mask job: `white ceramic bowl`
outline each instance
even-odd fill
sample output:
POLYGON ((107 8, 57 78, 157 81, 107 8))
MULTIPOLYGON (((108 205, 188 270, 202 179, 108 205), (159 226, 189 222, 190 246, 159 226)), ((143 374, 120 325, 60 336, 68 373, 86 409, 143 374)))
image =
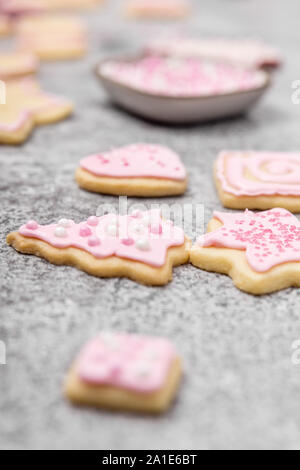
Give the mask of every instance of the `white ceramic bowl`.
POLYGON ((208 121, 237 116, 250 110, 262 96, 269 87, 271 82, 269 73, 262 71, 258 72, 264 75, 263 85, 255 88, 243 91, 231 92, 226 94, 222 94, 198 96, 178 97, 160 94, 156 94, 146 91, 142 91, 129 85, 121 83, 103 73, 103 68, 107 63, 115 60, 128 62, 137 60, 137 58, 120 58, 101 61, 96 68, 96 74, 112 100, 112 101, 126 110, 144 118, 166 123, 179 124, 208 121))

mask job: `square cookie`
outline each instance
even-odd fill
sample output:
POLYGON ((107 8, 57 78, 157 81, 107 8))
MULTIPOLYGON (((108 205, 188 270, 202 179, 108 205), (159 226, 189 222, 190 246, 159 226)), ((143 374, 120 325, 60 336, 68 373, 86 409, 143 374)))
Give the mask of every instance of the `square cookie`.
POLYGON ((162 413, 171 405, 179 385, 182 373, 181 361, 169 340, 163 338, 140 336, 131 334, 103 332, 85 346, 75 361, 67 376, 64 387, 65 394, 68 399, 77 404, 87 405, 104 408, 150 413, 162 413))
POLYGON ((222 151, 216 162, 214 171, 216 184, 219 196, 223 205, 226 207, 234 209, 259 209, 263 210, 281 207, 293 212, 300 212, 300 153, 261 152, 245 151, 222 151))

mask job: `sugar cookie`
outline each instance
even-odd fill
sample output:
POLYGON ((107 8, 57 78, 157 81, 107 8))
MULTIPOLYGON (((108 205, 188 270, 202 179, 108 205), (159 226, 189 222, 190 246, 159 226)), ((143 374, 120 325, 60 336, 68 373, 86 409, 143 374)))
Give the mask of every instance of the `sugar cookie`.
POLYGON ((48 11, 47 4, 47 0, 1 0, 1 11, 10 17, 15 19, 24 15, 28 15, 33 14, 46 12, 48 11))
POLYGON ((0 14, 0 37, 6 36, 10 35, 11 31, 11 25, 9 20, 7 17, 7 16, 0 14))
POLYGON ((171 404, 178 389, 182 373, 182 367, 181 362, 172 344, 165 338, 140 336, 131 334, 103 332, 87 344, 80 353, 67 376, 64 387, 65 396, 76 404, 80 404, 105 408, 148 413, 160 413, 165 411, 171 404))
POLYGON ((213 218, 208 227, 208 233, 200 238, 191 251, 190 259, 193 265, 205 270, 229 275, 237 287, 246 292, 257 295, 266 294, 294 286, 300 287, 300 223, 297 218, 285 209, 278 208, 259 213, 247 211, 243 213, 227 213, 215 212, 213 218))
POLYGON ((5 80, 22 77, 33 74, 37 72, 38 65, 38 61, 36 57, 32 54, 28 53, 9 52, 5 53, 0 53, 0 79, 5 80))
POLYGON ((227 61, 249 67, 259 68, 266 67, 278 67, 282 61, 282 57, 279 51, 259 40, 246 39, 211 38, 171 37, 159 38, 152 41, 147 45, 147 51, 153 54, 161 54, 174 57, 185 58, 192 57, 197 58, 202 58, 227 61))
POLYGON ((17 144, 26 140, 35 126, 40 125, 53 123, 62 120, 71 114, 73 110, 73 106, 71 102, 57 96, 43 92, 36 81, 32 79, 23 79, 10 81, 6 83, 6 104, 0 105, 0 143, 11 144, 17 144))
POLYGON ((223 151, 219 156, 215 165, 215 179, 220 199, 225 207, 236 209, 262 209, 262 210, 280 207, 284 208, 293 212, 300 212, 300 154, 295 153, 236 151, 223 151))
POLYGON ((14 17, 39 13, 47 13, 60 10, 68 10, 92 8, 102 3, 105 0, 1 0, 1 8, 3 12, 7 15, 14 17))
POLYGON ((170 19, 182 18, 182 17, 186 16, 189 11, 190 7, 190 2, 186 0, 127 0, 126 7, 126 13, 128 16, 137 18, 170 19))
POLYGON ((150 285, 165 285, 172 279, 172 267, 187 263, 189 257, 190 241, 185 237, 182 229, 174 226, 170 221, 162 220, 159 209, 145 212, 138 212, 128 216, 118 216, 111 214, 100 217, 91 217, 86 221, 77 224, 70 220, 62 220, 57 224, 42 226, 32 221, 21 227, 19 231, 9 234, 6 241, 18 251, 27 254, 32 254, 46 259, 53 264, 74 266, 92 275, 102 277, 127 277, 140 283, 150 285))
POLYGON ((264 71, 248 69, 229 64, 198 59, 177 59, 159 56, 145 56, 134 60, 113 60, 100 64, 101 75, 105 78, 140 92, 157 96, 178 97, 187 98, 202 97, 243 92, 258 89, 266 85, 268 80, 267 75, 264 71))
POLYGON ((76 180, 80 187, 95 192, 117 195, 152 197, 176 195, 182 194, 185 190, 187 185, 187 180, 186 171, 178 155, 168 148, 158 145, 142 144, 131 145, 100 154, 92 155, 81 160, 80 165, 76 172, 76 180))
POLYGON ((82 21, 74 17, 67 15, 52 15, 39 15, 29 16, 19 21, 16 26, 17 38, 17 46, 20 51, 32 52, 38 56, 41 60, 60 60, 73 59, 81 57, 87 52, 87 31, 82 21))

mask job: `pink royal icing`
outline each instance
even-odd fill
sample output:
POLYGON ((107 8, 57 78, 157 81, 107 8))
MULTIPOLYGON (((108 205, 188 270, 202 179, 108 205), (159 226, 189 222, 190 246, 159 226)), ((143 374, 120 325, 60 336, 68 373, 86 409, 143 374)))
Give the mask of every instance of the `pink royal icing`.
POLYGON ((220 228, 199 238, 198 244, 204 247, 220 247, 246 251, 246 257, 249 264, 252 269, 257 272, 265 272, 277 265, 290 262, 300 262, 300 223, 297 218, 288 211, 284 209, 273 209, 268 211, 258 213, 254 213, 248 210, 243 213, 227 213, 215 212, 214 217, 221 221, 224 225, 220 228))
POLYGON ((236 196, 252 196, 271 195, 294 196, 300 196, 300 153, 252 152, 239 152, 222 152, 218 158, 217 165, 217 176, 222 185, 223 190, 236 196))
POLYGON ((186 177, 186 171, 178 155, 171 150, 165 147, 157 145, 141 144, 134 144, 104 153, 89 156, 80 161, 80 167, 98 176, 104 176, 120 178, 141 177, 146 177, 165 178, 175 180, 184 180, 186 177))
POLYGON ((73 247, 81 249, 100 259, 115 256, 141 262, 156 267, 162 267, 166 260, 167 251, 170 247, 181 246, 185 243, 184 231, 178 227, 174 227, 171 221, 162 220, 160 210, 152 210, 127 216, 118 216, 110 214, 97 218, 93 217, 84 222, 77 224, 73 221, 62 220, 57 224, 43 226, 31 221, 21 227, 19 233, 24 236, 39 239, 57 248, 64 248, 73 247))
POLYGON ((275 66, 280 64, 282 60, 281 55, 276 49, 267 45, 263 41, 252 39, 210 38, 174 37, 166 37, 153 40, 146 48, 150 53, 157 54, 164 54, 179 57, 197 57, 208 58, 216 60, 225 60, 234 63, 239 63, 249 67, 261 67, 265 65, 275 66))
POLYGON ((80 379, 86 383, 96 385, 107 385, 143 393, 150 393, 161 389, 165 383, 171 366, 176 356, 174 348, 170 342, 166 339, 141 336, 117 333, 103 332, 96 338, 87 344, 80 354, 76 363, 76 370, 80 379))
POLYGON ((143 92, 168 96, 181 97, 208 96, 238 92, 260 88, 267 84, 267 77, 265 73, 261 71, 247 69, 219 62, 212 62, 195 58, 179 59, 164 57, 148 56, 135 61, 110 61, 100 66, 100 72, 104 77, 143 92))
MULTIPOLYGON (((12 93, 19 93, 19 102, 11 105, 16 108, 16 114, 14 119, 10 122, 2 122, 2 118, 0 114, 0 131, 9 132, 16 131, 26 124, 26 122, 37 114, 40 113, 63 106, 72 106, 72 103, 66 99, 60 97, 50 93, 45 92, 40 89, 36 81, 30 78, 24 78, 12 82, 12 87, 15 87, 17 82, 18 88, 16 92, 10 90, 10 84, 7 85, 7 104, 9 104, 11 99, 12 93)), ((5 105, 2 105, 5 116, 5 105)))

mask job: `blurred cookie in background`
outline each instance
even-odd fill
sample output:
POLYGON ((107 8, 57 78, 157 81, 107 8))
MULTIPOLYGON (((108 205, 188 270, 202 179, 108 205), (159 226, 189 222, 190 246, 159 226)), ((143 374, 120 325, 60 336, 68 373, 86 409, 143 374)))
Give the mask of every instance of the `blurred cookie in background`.
POLYGON ((62 60, 80 58, 87 52, 87 30, 83 22, 79 19, 73 16, 52 14, 54 15, 39 15, 29 16, 18 21, 16 26, 17 40, 17 50, 24 52, 30 52, 36 54, 42 60, 62 60))
POLYGON ((125 11, 127 16, 138 18, 161 19, 175 19, 185 17, 188 13, 190 9, 191 5, 188 0, 127 0, 125 7, 125 11))
POLYGON ((4 80, 8 80, 22 77, 35 74, 38 68, 38 61, 35 55, 29 53, 9 52, 0 53, 0 79, 4 80))
POLYGON ((280 52, 275 48, 268 45, 261 40, 253 39, 203 38, 181 37, 183 38, 165 37, 166 38, 155 39, 146 46, 146 51, 151 53, 184 58, 196 57, 227 61, 240 64, 244 66, 257 68, 270 67, 274 68, 280 66, 282 62, 282 57, 280 52))
POLYGON ((10 35, 11 31, 11 25, 9 20, 7 17, 7 16, 1 14, 1 11, 0 14, 0 37, 2 37, 10 35))
POLYGON ((0 8, 1 11, 6 14, 15 17, 36 13, 51 12, 59 10, 76 10, 92 8, 104 3, 105 0, 2 0, 0 8))

